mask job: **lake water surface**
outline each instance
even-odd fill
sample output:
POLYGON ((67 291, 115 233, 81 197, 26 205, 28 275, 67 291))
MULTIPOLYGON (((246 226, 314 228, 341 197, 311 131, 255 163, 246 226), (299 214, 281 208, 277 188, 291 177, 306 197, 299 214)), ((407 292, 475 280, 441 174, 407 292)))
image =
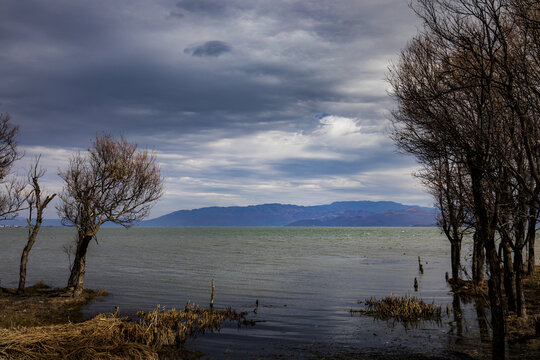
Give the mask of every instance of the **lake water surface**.
MULTIPOLYGON (((350 314, 350 308, 361 308, 357 301, 372 297, 411 294, 443 306, 452 306, 452 298, 443 276, 450 268, 449 243, 437 228, 153 228, 109 229, 99 231, 98 243, 90 243, 87 259, 86 288, 105 289, 110 295, 98 299, 84 309, 84 314, 90 316, 103 312, 112 312, 115 306, 119 306, 121 313, 132 315, 138 310, 152 310, 158 305, 182 308, 188 300, 206 307, 210 298, 212 278, 215 280, 215 308, 231 307, 239 311, 249 311, 249 319, 257 321, 256 326, 238 329, 235 324, 226 324, 220 333, 202 335, 188 342, 188 347, 206 352, 209 358, 250 358, 281 355, 296 358, 310 358, 313 354, 342 353, 398 352, 429 353, 452 356, 456 344, 474 343, 478 329, 472 304, 463 304, 464 323, 458 332, 451 312, 440 325, 425 323, 413 329, 350 314), (418 273, 418 255, 424 264, 424 274, 418 273), (420 290, 415 294, 412 286, 417 276, 420 290), (260 304, 254 313, 256 300, 260 304)), ((72 229, 44 228, 41 232, 30 255, 27 281, 29 285, 41 280, 55 287, 65 287, 69 273, 69 260, 63 248, 73 242, 76 232, 72 229)), ((0 285, 16 287, 18 279, 18 262, 25 243, 26 229, 0 229, 0 285)), ((468 250, 462 251, 467 258, 468 250)))

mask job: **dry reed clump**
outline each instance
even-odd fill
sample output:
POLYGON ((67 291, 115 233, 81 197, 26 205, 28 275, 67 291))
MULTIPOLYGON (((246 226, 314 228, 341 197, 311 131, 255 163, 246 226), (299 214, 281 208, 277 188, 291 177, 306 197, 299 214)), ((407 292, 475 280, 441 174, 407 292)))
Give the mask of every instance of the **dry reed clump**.
POLYGON ((237 321, 239 327, 243 324, 253 324, 245 319, 246 313, 239 313, 229 308, 225 310, 201 309, 196 304, 192 304, 188 302, 182 312, 174 309, 165 312, 165 308, 158 305, 157 309, 149 312, 138 311, 137 316, 139 319, 137 326, 133 327, 132 331, 129 337, 138 342, 148 344, 158 348, 164 346, 183 344, 188 336, 194 336, 198 333, 219 330, 222 322, 226 320, 233 321, 237 321))
POLYGON ((188 336, 194 336, 200 332, 218 330, 224 320, 238 321, 239 325, 248 323, 245 319, 245 313, 237 313, 231 309, 223 310, 200 310, 197 305, 187 304, 183 311, 173 309, 168 311, 161 307, 149 312, 138 312, 139 322, 134 322, 120 317, 115 314, 109 315, 101 314, 90 320, 78 324, 70 323, 66 324, 36 327, 26 327, 8 330, 0 328, 0 358, 5 357, 9 359, 132 359, 158 359, 158 352, 165 346, 172 346, 181 347, 188 336))
MULTIPOLYGON (((359 313, 375 317, 384 320, 394 319, 406 325, 412 324, 424 320, 440 322, 442 311, 441 307, 433 303, 429 304, 420 299, 406 295, 402 297, 398 297, 391 295, 383 299, 379 300, 373 297, 363 302, 368 309, 360 310, 351 309, 350 313, 359 313)), ((357 302, 362 304, 362 301, 357 302)))

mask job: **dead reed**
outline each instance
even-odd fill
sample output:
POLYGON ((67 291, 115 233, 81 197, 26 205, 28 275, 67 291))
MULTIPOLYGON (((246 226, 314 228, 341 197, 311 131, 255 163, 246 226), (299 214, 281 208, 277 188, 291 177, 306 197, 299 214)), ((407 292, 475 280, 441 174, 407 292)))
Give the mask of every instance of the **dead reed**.
POLYGON ((250 323, 245 320, 245 313, 238 313, 230 309, 223 310, 201 309, 196 305, 188 303, 183 311, 174 309, 167 311, 162 306, 150 312, 138 312, 138 321, 132 321, 126 317, 120 317, 114 314, 101 314, 90 320, 80 323, 70 323, 57 325, 34 327, 25 327, 14 329, 0 329, 0 358, 5 357, 11 359, 119 359, 158 359, 158 352, 165 346, 182 347, 187 337, 194 336, 201 332, 219 330, 223 321, 237 321, 239 325, 250 323))
POLYGON ((374 317, 385 321, 393 319, 404 324, 405 326, 412 325, 420 321, 431 321, 440 322, 442 311, 441 307, 433 303, 429 304, 420 299, 407 295, 400 297, 395 296, 391 295, 380 300, 373 297, 364 301, 360 301, 357 303, 364 303, 367 308, 358 310, 354 309, 349 310, 352 313, 358 313, 374 317))

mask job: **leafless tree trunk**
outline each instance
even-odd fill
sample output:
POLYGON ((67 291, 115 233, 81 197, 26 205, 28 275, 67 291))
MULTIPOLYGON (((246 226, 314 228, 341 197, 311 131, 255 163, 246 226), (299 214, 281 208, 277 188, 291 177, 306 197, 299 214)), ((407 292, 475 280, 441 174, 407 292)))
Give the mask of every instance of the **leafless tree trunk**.
POLYGON ((483 244, 479 241, 476 230, 473 236, 473 243, 472 266, 472 272, 473 282, 478 286, 484 279, 484 265, 485 253, 483 244))
POLYGON ((526 242, 528 245, 527 270, 527 275, 532 276, 535 271, 535 247, 536 227, 538 216, 539 218, 538 211, 539 207, 533 202, 531 202, 529 210, 529 214, 527 232, 527 238, 526 242))
POLYGON ((73 289, 73 296, 76 297, 81 295, 84 289, 84 283, 86 267, 86 255, 89 244, 93 237, 83 235, 81 240, 78 242, 71 274, 68 283, 68 287, 73 289))
POLYGON ((525 219, 520 218, 515 225, 515 235, 514 258, 515 285, 516 293, 516 312, 518 316, 523 317, 527 317, 523 284, 524 272, 524 266, 523 251, 525 244, 525 219))
POLYGON ((514 269, 512 259, 512 250, 510 245, 510 241, 506 236, 501 234, 502 239, 501 241, 501 245, 503 252, 504 268, 503 273, 504 283, 504 287, 507 299, 507 306, 509 311, 516 311, 516 282, 514 274, 514 269))
POLYGON ((28 197, 27 200, 29 208, 29 218, 27 219, 28 227, 28 241, 22 253, 20 263, 20 269, 18 289, 17 291, 19 294, 24 292, 25 288, 27 263, 29 254, 35 242, 43 220, 43 211, 52 200, 56 194, 49 195, 42 199, 42 192, 39 184, 39 180, 46 172, 42 169, 38 169, 39 165, 39 156, 31 167, 28 176, 29 181, 32 188, 31 193, 28 197), (34 224, 32 217, 35 208, 36 218, 34 224))
POLYGON ((486 251, 486 259, 490 275, 488 281, 488 289, 493 333, 492 344, 492 359, 504 359, 505 355, 505 329, 503 299, 500 266, 500 259, 498 256, 495 241, 495 228, 497 221, 497 204, 495 204, 491 217, 486 207, 486 198, 485 193, 487 188, 482 181, 482 175, 478 170, 480 167, 473 165, 471 173, 475 207, 475 213, 477 214, 478 224, 477 228, 479 241, 483 244, 486 251))

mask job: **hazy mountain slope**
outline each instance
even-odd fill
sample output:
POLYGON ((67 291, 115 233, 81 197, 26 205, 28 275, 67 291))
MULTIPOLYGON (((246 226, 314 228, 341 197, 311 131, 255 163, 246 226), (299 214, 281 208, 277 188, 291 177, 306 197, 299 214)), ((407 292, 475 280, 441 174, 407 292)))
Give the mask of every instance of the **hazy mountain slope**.
POLYGON ((141 222, 140 226, 168 227, 195 226, 283 226, 287 225, 294 226, 400 226, 433 225, 436 213, 434 209, 415 206, 410 206, 388 201, 375 202, 369 201, 349 201, 347 202, 336 202, 328 205, 304 206, 277 204, 269 204, 239 207, 210 207, 191 210, 181 210, 153 219, 141 222))
MULTIPOLYGON (((166 227, 245 226, 434 226, 437 212, 432 208, 406 205, 389 201, 374 202, 370 201, 348 201, 316 206, 301 206, 285 204, 268 204, 248 206, 220 207, 209 207, 191 210, 182 210, 170 213, 160 217, 140 222, 137 226, 150 227, 166 227)), ((13 220, 0 222, 0 226, 26 226, 26 218, 17 218, 13 220)), ((45 219, 42 226, 61 226, 60 219, 45 219)), ((107 223, 104 227, 115 227, 119 225, 107 223)))
POLYGON ((416 207, 411 207, 403 210, 387 211, 375 214, 370 214, 362 216, 350 216, 352 217, 343 216, 327 219, 302 220, 288 224, 287 226, 323 226, 327 227, 346 226, 350 227, 365 226, 379 227, 404 226, 436 226, 436 210, 416 207))

